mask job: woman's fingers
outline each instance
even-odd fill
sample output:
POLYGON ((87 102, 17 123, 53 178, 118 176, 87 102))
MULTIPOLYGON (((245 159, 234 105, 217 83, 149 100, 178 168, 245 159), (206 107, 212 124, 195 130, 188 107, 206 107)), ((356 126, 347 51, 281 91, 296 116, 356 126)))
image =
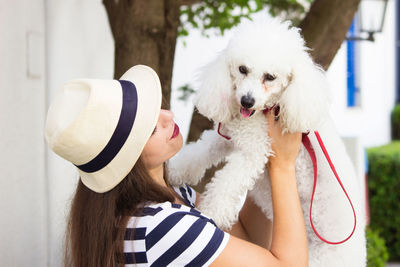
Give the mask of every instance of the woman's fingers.
MULTIPOLYGON (((272 110, 266 113, 266 114, 268 125, 274 125, 279 119, 279 114, 276 120, 275 111, 275 109, 272 109, 272 110)), ((271 128, 272 127, 269 127, 269 131, 271 128)))
POLYGON ((283 131, 281 126, 281 122, 279 118, 279 107, 275 108, 266 114, 268 126, 268 133, 272 140, 271 146, 276 156, 270 158, 271 164, 275 163, 294 164, 296 158, 300 148, 301 137, 301 133, 288 133, 282 134, 283 131))

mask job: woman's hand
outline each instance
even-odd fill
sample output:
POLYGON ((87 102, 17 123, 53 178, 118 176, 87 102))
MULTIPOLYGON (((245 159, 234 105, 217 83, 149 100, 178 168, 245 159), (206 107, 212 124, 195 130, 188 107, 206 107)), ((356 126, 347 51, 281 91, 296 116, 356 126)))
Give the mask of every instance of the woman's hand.
POLYGON ((299 152, 300 148, 302 133, 286 133, 282 134, 282 128, 280 124, 279 117, 274 115, 279 112, 279 108, 277 107, 272 110, 266 114, 266 117, 268 125, 268 134, 272 140, 272 149, 275 156, 269 157, 268 168, 283 168, 294 167, 295 161, 299 152))

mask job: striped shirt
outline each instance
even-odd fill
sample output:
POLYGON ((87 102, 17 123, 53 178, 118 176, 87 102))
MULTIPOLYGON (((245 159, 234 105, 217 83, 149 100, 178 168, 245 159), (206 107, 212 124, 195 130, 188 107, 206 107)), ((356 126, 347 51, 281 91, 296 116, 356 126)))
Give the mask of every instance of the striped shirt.
POLYGON ((186 185, 173 188, 185 201, 187 205, 183 205, 167 202, 148 205, 143 210, 140 215, 132 216, 128 222, 125 235, 124 246, 125 266, 135 266, 139 267, 146 266, 208 266, 215 260, 225 247, 229 239, 229 235, 218 228, 210 218, 204 215, 194 208, 196 197, 195 191, 186 185))

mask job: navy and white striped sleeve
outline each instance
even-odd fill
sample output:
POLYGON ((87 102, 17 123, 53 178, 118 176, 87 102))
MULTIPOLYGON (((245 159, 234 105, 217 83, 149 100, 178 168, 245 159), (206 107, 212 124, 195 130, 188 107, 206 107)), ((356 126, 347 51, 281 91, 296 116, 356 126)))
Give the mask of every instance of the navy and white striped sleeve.
POLYGON ((183 185, 178 187, 173 187, 176 192, 181 196, 188 206, 195 207, 196 199, 196 192, 193 188, 186 184, 183 185))
POLYGON ((163 217, 160 222, 152 227, 148 227, 145 242, 147 253, 147 259, 151 266, 207 266, 215 260, 225 247, 229 239, 229 235, 214 225, 211 220, 201 215, 200 212, 176 211, 176 212, 165 214, 159 214, 163 217))

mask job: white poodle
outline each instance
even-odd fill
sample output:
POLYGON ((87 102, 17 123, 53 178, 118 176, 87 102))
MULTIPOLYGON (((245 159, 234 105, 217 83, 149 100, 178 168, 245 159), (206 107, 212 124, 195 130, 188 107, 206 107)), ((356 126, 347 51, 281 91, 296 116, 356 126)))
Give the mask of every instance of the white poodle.
POLYGON ((237 221, 243 198, 247 192, 262 209, 268 218, 272 219, 272 204, 268 173, 265 168, 269 156, 273 156, 267 131, 268 126, 262 110, 275 105, 280 107, 279 119, 285 131, 292 132, 310 132, 309 137, 316 154, 318 169, 318 181, 314 198, 312 216, 314 225, 320 235, 330 241, 339 241, 344 239, 352 232, 354 224, 353 212, 346 197, 335 178, 321 150, 313 131, 318 130, 343 183, 353 203, 357 217, 357 226, 352 237, 342 244, 333 245, 322 242, 314 232, 310 223, 310 205, 313 186, 313 164, 307 151, 303 145, 296 162, 296 173, 298 189, 306 223, 309 246, 310 267, 342 266, 357 267, 366 265, 366 243, 364 233, 365 222, 358 182, 352 165, 344 146, 329 117, 329 101, 327 81, 323 70, 313 63, 298 28, 292 27, 289 22, 281 22, 275 19, 265 21, 254 23, 248 22, 241 25, 224 51, 212 62, 205 67, 200 78, 201 84, 195 100, 195 104, 200 113, 214 121, 220 128, 220 134, 215 130, 204 132, 199 140, 184 147, 180 153, 170 161, 169 167, 171 182, 175 184, 187 183, 195 186, 202 178, 206 169, 222 161, 226 161, 225 167, 215 173, 211 182, 207 184, 199 206, 200 210, 213 218, 220 227, 228 229, 237 221))

